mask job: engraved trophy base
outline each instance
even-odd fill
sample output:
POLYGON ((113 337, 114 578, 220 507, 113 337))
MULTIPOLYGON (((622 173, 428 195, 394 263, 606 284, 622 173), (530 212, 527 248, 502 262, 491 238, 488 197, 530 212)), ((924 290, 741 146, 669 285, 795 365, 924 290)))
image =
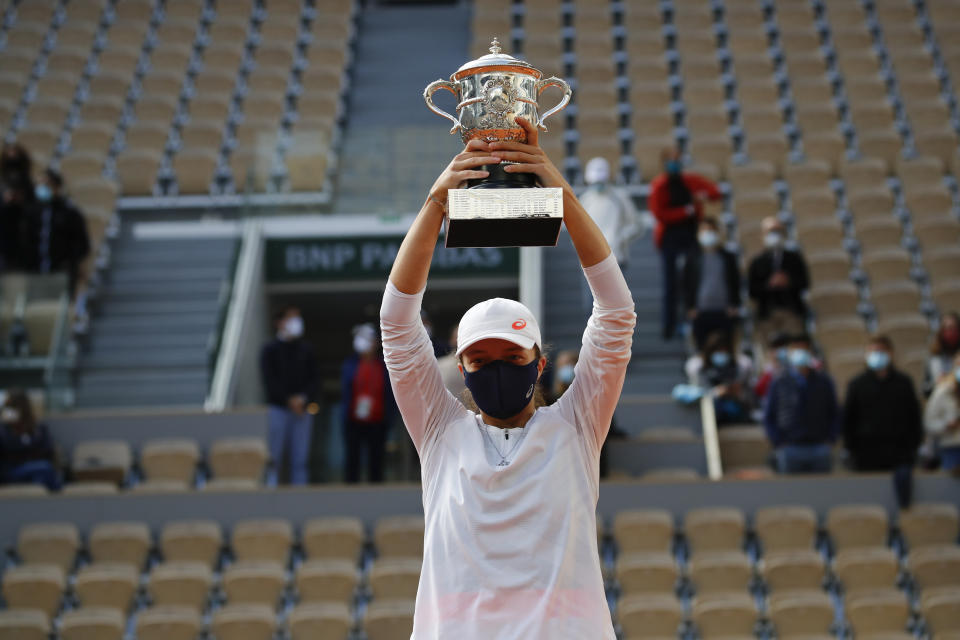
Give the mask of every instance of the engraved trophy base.
POLYGON ((499 247, 556 246, 563 217, 561 188, 536 188, 481 188, 453 189, 448 192, 448 213, 445 223, 445 247, 499 247))

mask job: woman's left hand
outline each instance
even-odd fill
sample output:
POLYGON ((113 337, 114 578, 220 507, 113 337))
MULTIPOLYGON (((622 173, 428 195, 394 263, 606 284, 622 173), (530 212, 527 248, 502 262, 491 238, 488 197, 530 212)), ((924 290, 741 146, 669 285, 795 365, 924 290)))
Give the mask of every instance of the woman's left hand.
POLYGON ((513 164, 504 164, 504 171, 508 173, 534 173, 539 179, 540 184, 544 187, 553 187, 570 188, 560 172, 543 150, 539 146, 538 142, 539 132, 529 121, 521 117, 516 117, 516 121, 527 133, 527 142, 504 141, 490 142, 489 148, 493 156, 513 164))

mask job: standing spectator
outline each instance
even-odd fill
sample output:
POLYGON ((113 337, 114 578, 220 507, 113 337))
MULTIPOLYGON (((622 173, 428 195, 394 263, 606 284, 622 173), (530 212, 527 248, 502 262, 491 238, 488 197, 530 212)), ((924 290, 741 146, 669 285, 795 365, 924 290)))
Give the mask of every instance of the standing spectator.
POLYGON ((665 150, 662 155, 665 172, 651 181, 648 204, 657 222, 654 233, 654 242, 661 252, 662 264, 663 301, 662 316, 662 335, 665 340, 672 339, 676 329, 678 259, 688 259, 699 250, 697 239, 697 225, 703 214, 703 202, 707 200, 716 201, 722 199, 722 195, 716 185, 704 177, 683 171, 680 150, 665 150))
POLYGON ((27 220, 35 204, 35 189, 32 178, 32 161, 26 149, 21 144, 5 144, 0 152, 0 270, 25 270, 29 268, 28 259, 25 249, 32 247, 27 236, 27 220))
POLYGON ((850 381, 845 398, 843 416, 843 442, 855 469, 862 471, 892 471, 901 467, 912 467, 923 436, 920 407, 916 390, 910 377, 894 367, 894 345, 888 336, 878 335, 871 338, 866 350, 866 370, 850 381))
POLYGON ((763 417, 766 433, 775 451, 777 469, 782 473, 829 472, 832 467, 832 445, 839 435, 841 418, 834 383, 830 375, 816 370, 809 337, 801 334, 792 338, 788 350, 788 368, 772 382, 768 394, 763 417))
POLYGON ((934 440, 940 456, 942 468, 956 476, 960 476, 960 355, 954 359, 954 367, 949 376, 938 383, 927 403, 924 415, 925 430, 934 440))
POLYGON ((396 410, 388 373, 379 349, 379 343, 376 330, 372 324, 362 324, 353 329, 353 343, 354 353, 343 363, 341 379, 342 396, 341 407, 346 451, 345 478, 348 483, 360 482, 360 455, 366 451, 368 478, 370 482, 384 482, 384 470, 385 448, 389 427, 396 410))
POLYGON ((706 338, 701 354, 691 357, 684 366, 688 378, 705 392, 713 396, 717 425, 725 425, 749 421, 752 402, 749 384, 753 369, 753 363, 745 354, 734 354, 733 343, 728 334, 721 331, 715 331, 706 338))
POLYGON ((960 314, 952 312, 942 314, 940 318, 939 329, 936 334, 931 349, 931 353, 927 366, 927 393, 931 392, 938 383, 949 376, 952 372, 954 359, 960 352, 960 314))
POLYGON ((805 332, 806 306, 802 297, 810 283, 806 262, 800 252, 785 248, 786 232, 782 223, 774 217, 768 217, 762 221, 765 250, 752 259, 748 268, 748 283, 749 295, 755 304, 757 327, 762 340, 767 344, 774 333, 783 332, 793 335, 805 332))
POLYGON ((57 490, 61 485, 61 477, 55 466, 55 454, 53 442, 45 424, 37 423, 27 394, 21 390, 9 390, 0 413, 0 480, 4 483, 17 483, 44 484, 48 489, 57 490))
POLYGON ((40 273, 50 273, 64 271, 68 273, 71 298, 75 295, 80 273, 81 264, 90 252, 90 244, 85 220, 82 214, 63 194, 63 179, 59 173, 51 169, 47 169, 35 190, 38 206, 32 209, 27 221, 30 244, 28 269, 40 273))
POLYGON ((316 358, 312 347, 303 340, 304 324, 299 308, 291 305, 286 307, 275 316, 276 338, 265 345, 261 353, 260 366, 268 404, 268 441, 270 452, 278 477, 286 454, 290 471, 290 483, 296 485, 307 484, 309 480, 308 463, 311 442, 312 416, 306 410, 309 399, 316 391, 318 379, 316 358))
POLYGON ((621 188, 611 184, 609 163, 603 157, 594 157, 586 165, 584 171, 584 179, 588 187, 580 197, 581 203, 600 229, 607 241, 621 269, 625 269, 629 260, 629 249, 631 241, 643 232, 643 228, 640 217, 629 194, 621 188))
POLYGON ((691 323, 696 350, 701 350, 708 335, 718 330, 732 339, 741 303, 740 288, 740 274, 736 256, 722 247, 719 225, 714 217, 705 217, 699 224, 698 241, 702 251, 689 255, 683 266, 682 275, 683 301, 687 316, 691 323))

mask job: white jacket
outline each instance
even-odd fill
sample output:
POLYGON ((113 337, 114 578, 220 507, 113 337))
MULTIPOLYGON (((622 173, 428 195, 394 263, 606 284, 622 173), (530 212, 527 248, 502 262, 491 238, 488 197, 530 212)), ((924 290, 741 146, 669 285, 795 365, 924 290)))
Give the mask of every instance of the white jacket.
POLYGON ((924 413, 924 423, 927 433, 934 436, 940 436, 940 447, 960 447, 960 430, 947 431, 948 426, 960 418, 960 408, 955 391, 956 382, 952 375, 947 379, 943 380, 936 387, 927 402, 924 413))
POLYGON ((596 507, 599 489, 599 456, 620 394, 630 353, 635 316, 632 297, 613 256, 585 271, 595 297, 573 383, 556 404, 536 410, 507 466, 500 466, 487 454, 480 416, 469 411, 444 388, 419 312, 423 293, 407 296, 388 283, 381 311, 384 356, 400 411, 421 459, 425 524, 424 557, 416 603, 412 640, 615 639, 603 585, 596 537, 596 507))

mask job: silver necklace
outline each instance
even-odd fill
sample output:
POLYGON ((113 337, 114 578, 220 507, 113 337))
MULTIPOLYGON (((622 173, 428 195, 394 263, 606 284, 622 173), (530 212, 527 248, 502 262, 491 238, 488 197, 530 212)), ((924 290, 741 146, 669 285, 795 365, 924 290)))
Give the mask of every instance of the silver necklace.
POLYGON ((495 465, 499 467, 505 466, 509 466, 510 462, 508 459, 515 451, 519 446, 526 434, 526 428, 522 428, 520 436, 516 438, 516 442, 510 450, 505 454, 497 447, 489 433, 486 424, 481 424, 480 428, 484 436, 496 452, 500 457, 500 461, 495 465))

